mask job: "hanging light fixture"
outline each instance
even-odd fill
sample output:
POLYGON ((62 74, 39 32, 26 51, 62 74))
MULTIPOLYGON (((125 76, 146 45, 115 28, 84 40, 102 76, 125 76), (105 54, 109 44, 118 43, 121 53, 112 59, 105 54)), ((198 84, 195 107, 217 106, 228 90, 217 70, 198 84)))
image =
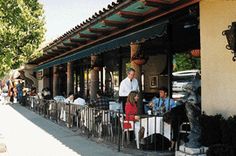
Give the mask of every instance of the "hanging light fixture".
POLYGON ((222 33, 223 36, 227 36, 226 37, 228 44, 227 46, 226 44, 226 49, 231 50, 232 54, 233 52, 233 56, 232 60, 235 61, 236 61, 236 22, 232 22, 232 25, 229 25, 228 28, 229 28, 228 30, 224 30, 222 33))

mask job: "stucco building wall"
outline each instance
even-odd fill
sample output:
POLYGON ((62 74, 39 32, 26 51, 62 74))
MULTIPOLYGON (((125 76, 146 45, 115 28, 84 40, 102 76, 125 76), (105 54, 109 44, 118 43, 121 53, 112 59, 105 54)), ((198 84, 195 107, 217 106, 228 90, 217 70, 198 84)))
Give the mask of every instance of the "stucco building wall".
POLYGON ((236 62, 232 62, 232 53, 224 47, 228 44, 227 43, 226 37, 222 35, 222 31, 228 29, 228 25, 235 21, 236 21, 236 0, 200 0, 200 25, 201 47, 201 58, 202 80, 202 110, 211 115, 219 113, 223 114, 224 116, 235 115, 236 113, 236 83, 234 82, 236 79, 236 62))

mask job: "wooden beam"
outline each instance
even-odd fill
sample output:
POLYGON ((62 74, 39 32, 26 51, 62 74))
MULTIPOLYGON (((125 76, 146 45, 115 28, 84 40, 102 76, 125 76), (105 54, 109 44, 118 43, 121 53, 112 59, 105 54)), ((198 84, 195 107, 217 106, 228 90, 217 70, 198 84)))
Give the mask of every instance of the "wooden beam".
POLYGON ((132 12, 128 11, 120 11, 116 14, 118 14, 123 17, 125 18, 138 19, 139 19, 143 17, 143 14, 141 13, 132 12))
POLYGON ((89 41, 87 40, 83 40, 72 38, 69 40, 74 43, 82 45, 83 44, 87 43, 89 41))
POLYGON ((80 37, 85 38, 92 39, 92 40, 96 39, 100 36, 102 35, 100 34, 85 34, 79 33, 80 37))
POLYGON ((63 43, 63 45, 73 47, 71 48, 77 47, 81 45, 80 43, 71 42, 69 43, 63 43))
POLYGON ((58 53, 64 52, 64 50, 60 49, 52 49, 53 52, 58 53))
POLYGON ((104 35, 105 34, 109 34, 110 32, 115 30, 116 29, 118 28, 116 27, 112 27, 114 28, 106 28, 102 29, 101 27, 101 29, 95 28, 89 28, 90 31, 94 33, 98 33, 104 35))
POLYGON ((56 56, 56 54, 52 52, 48 52, 43 55, 44 56, 56 56))
POLYGON ((103 23, 108 26, 112 26, 119 27, 119 28, 129 24, 132 20, 129 20, 126 22, 113 21, 109 20, 103 20, 103 23))
POLYGON ((58 49, 66 50, 70 50, 71 48, 72 47, 64 46, 57 46, 58 49))
POLYGON ((180 0, 141 0, 146 6, 159 7, 165 7, 173 4, 179 1, 180 0))

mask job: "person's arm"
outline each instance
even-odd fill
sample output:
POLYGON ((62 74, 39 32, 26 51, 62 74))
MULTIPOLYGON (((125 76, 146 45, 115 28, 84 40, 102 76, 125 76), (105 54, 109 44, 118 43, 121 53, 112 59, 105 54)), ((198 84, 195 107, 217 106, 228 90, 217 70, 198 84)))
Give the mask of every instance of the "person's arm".
POLYGON ((136 78, 137 84, 137 91, 140 92, 140 90, 139 85, 137 80, 136 78))
POLYGON ((175 106, 176 108, 176 104, 173 99, 170 99, 170 109, 174 108, 175 106))
POLYGON ((153 111, 158 111, 159 109, 159 107, 160 99, 155 97, 152 99, 153 104, 154 102, 153 111))
POLYGON ((123 96, 124 90, 124 83, 123 80, 120 84, 119 92, 119 96, 123 96))

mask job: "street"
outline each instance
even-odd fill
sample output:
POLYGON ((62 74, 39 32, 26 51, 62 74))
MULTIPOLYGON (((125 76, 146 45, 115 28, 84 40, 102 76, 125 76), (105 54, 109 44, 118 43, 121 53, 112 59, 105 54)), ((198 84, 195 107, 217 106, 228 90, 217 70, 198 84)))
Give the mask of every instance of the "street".
POLYGON ((0 156, 77 156, 81 155, 84 156, 90 156, 97 155, 95 156, 126 155, 125 154, 117 152, 117 148, 112 149, 103 144, 98 144, 89 140, 85 137, 79 136, 74 132, 64 127, 60 126, 25 108, 17 104, 11 105, 4 105, 0 104, 0 132, 1 138, 0 143, 3 142, 7 147, 7 152, 3 153, 0 153, 0 156))

